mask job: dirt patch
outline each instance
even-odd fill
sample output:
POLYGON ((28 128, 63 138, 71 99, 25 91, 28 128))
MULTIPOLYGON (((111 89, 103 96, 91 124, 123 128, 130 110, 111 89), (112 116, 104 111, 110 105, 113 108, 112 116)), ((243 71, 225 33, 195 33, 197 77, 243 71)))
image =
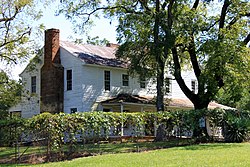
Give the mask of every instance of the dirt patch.
POLYGON ((45 154, 34 154, 24 155, 19 159, 15 160, 17 159, 15 157, 9 158, 11 157, 1 158, 0 160, 0 164, 35 164, 39 164, 47 162, 56 162, 60 161, 69 160, 76 158, 92 156, 95 156, 96 154, 85 152, 78 152, 70 154, 71 153, 64 152, 66 153, 51 153, 50 156, 48 156, 45 154))

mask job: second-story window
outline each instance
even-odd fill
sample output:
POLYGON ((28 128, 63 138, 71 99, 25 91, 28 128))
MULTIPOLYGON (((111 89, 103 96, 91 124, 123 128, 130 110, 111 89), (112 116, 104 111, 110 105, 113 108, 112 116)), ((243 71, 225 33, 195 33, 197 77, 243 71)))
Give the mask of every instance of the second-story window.
POLYGON ((141 75, 140 80, 140 88, 146 88, 146 81, 145 77, 142 77, 141 75))
POLYGON ((66 75, 66 82, 67 82, 66 84, 67 88, 66 86, 67 90, 72 90, 72 70, 67 70, 66 75))
POLYGON ((104 87, 105 91, 110 91, 110 71, 104 71, 104 87))
POLYGON ((129 75, 127 74, 122 74, 122 86, 129 86, 129 75))
POLYGON ((170 94, 172 90, 171 78, 167 77, 165 79, 165 94, 170 94))
POLYGON ((36 76, 32 76, 31 79, 31 93, 36 93, 36 76))
POLYGON ((72 114, 77 112, 77 108, 70 108, 70 113, 72 114))
POLYGON ((196 87, 196 82, 197 81, 193 80, 191 82, 191 89, 193 93, 195 93, 197 88, 196 87))

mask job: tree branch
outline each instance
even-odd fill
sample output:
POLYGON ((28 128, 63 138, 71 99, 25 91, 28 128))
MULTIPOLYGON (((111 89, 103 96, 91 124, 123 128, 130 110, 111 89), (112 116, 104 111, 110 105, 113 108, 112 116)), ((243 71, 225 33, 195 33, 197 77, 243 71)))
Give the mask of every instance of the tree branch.
POLYGON ((201 73, 201 71, 197 60, 195 48, 194 37, 192 33, 191 38, 191 40, 189 46, 188 45, 188 50, 190 57, 194 72, 196 76, 196 77, 198 81, 201 73))
POLYGON ((199 0, 195 0, 195 4, 194 2, 192 9, 196 10, 198 6, 199 2, 199 0))
POLYGON ((19 13, 19 9, 16 5, 15 7, 15 14, 14 12, 13 16, 9 17, 6 17, 0 18, 0 22, 7 22, 15 19, 16 15, 19 13))
POLYGON ((239 20, 243 17, 250 17, 250 13, 244 13, 246 14, 241 14, 232 19, 230 23, 228 24, 227 28, 229 28, 239 20))
POLYGON ((229 0, 225 0, 222 8, 220 18, 219 27, 220 29, 224 28, 226 14, 227 12, 227 10, 230 4, 230 1, 229 0))
POLYGON ((26 35, 31 33, 31 28, 29 28, 29 30, 23 33, 17 38, 13 40, 11 40, 7 42, 7 41, 0 45, 0 48, 7 45, 11 43, 14 43, 19 41, 26 35))
MULTIPOLYGON (((140 3, 144 9, 148 12, 151 12, 151 9, 148 7, 147 2, 148 1, 142 0, 138 0, 139 3, 140 1, 140 3)), ((137 3, 133 6, 135 7, 137 4, 137 3)))
POLYGON ((250 32, 244 40, 243 42, 246 46, 250 40, 250 32))
POLYGON ((175 0, 170 0, 168 7, 168 30, 170 31, 172 27, 173 19, 172 12, 172 8, 175 0))
POLYGON ((5 59, 10 60, 8 61, 15 63, 13 64, 17 64, 16 59, 12 58, 8 56, 6 56, 1 53, 0 54, 0 59, 4 59, 7 60, 5 59))
POLYGON ((174 74, 175 78, 179 85, 181 89, 184 93, 191 101, 194 100, 195 96, 195 95, 187 86, 181 75, 181 68, 178 55, 177 50, 177 49, 175 46, 171 49, 174 63, 174 74))
POLYGON ((108 10, 117 9, 121 9, 125 10, 125 13, 130 14, 143 14, 143 12, 139 12, 129 9, 124 6, 115 6, 111 7, 101 7, 97 8, 92 11, 88 13, 89 12, 81 13, 76 12, 77 15, 84 16, 84 15, 88 17, 87 18, 84 22, 83 24, 87 23, 90 19, 91 15, 92 15, 97 12, 101 10, 108 10))

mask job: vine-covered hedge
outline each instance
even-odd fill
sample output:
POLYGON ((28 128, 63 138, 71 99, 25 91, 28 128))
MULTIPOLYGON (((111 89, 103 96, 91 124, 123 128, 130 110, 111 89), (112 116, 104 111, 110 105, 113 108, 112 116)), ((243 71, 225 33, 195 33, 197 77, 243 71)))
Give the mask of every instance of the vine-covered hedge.
POLYGON ((74 151, 75 142, 85 142, 88 138, 103 139, 107 139, 111 135, 121 135, 121 127, 131 127, 133 135, 137 137, 145 135, 154 135, 154 130, 158 128, 160 125, 164 125, 166 133, 166 137, 174 136, 182 136, 189 132, 193 135, 196 130, 202 129, 199 124, 202 117, 208 119, 210 125, 216 127, 222 127, 224 139, 228 142, 241 142, 247 139, 249 134, 250 122, 250 111, 222 110, 215 110, 201 110, 179 111, 157 112, 120 113, 108 112, 89 112, 69 114, 62 113, 53 115, 49 113, 44 113, 33 117, 29 119, 22 119, 22 122, 18 119, 9 119, 4 121, 0 121, 0 127, 9 129, 12 133, 8 133, 5 135, 11 134, 6 141, 10 141, 10 137, 13 142, 18 140, 22 142, 33 141, 39 141, 46 145, 48 154, 54 149, 61 149, 64 143, 68 143, 69 151, 74 151))

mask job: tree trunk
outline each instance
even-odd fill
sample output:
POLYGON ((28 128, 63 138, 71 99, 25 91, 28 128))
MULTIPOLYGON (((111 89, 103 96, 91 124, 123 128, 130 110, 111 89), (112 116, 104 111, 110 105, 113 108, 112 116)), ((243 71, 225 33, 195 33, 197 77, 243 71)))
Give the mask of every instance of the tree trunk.
POLYGON ((163 103, 164 97, 163 91, 164 75, 164 70, 165 62, 162 57, 161 47, 159 41, 159 34, 160 20, 159 16, 160 6, 160 1, 158 0, 156 0, 156 9, 154 27, 154 45, 153 52, 154 52, 157 64, 157 99, 156 103, 157 111, 164 111, 164 101, 163 103))
POLYGON ((209 101, 205 100, 207 101, 202 100, 198 98, 193 98, 195 99, 190 99, 194 106, 195 111, 196 110, 207 109, 208 107, 209 101))
MULTIPOLYGON (((197 142, 207 142, 208 139, 209 141, 209 136, 208 131, 209 125, 207 125, 207 118, 204 114, 201 118, 197 118, 200 120, 198 120, 199 122, 199 126, 194 129, 193 135, 197 140, 197 142), (204 121, 204 126, 201 126, 201 120, 204 121)), ((192 101, 192 102, 194 105, 194 110, 195 108, 196 112, 200 112, 200 110, 205 109, 209 108, 208 107, 208 105, 210 101, 198 98, 192 101)))
POLYGON ((164 80, 164 63, 165 62, 161 61, 157 63, 159 64, 157 71, 157 102, 156 100, 157 106, 157 111, 164 111, 164 90, 163 92, 164 88, 163 90, 164 80))

